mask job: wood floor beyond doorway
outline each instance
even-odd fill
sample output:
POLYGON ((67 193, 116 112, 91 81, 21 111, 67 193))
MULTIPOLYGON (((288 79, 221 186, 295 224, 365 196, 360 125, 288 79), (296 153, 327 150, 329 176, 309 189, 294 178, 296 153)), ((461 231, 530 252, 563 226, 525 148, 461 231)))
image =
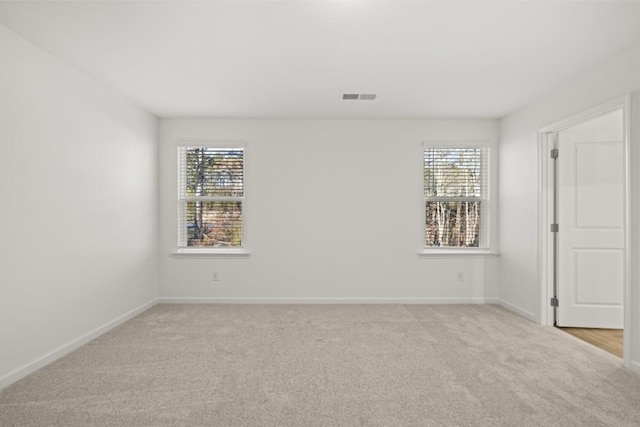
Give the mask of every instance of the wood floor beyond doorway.
POLYGON ((623 354, 623 329, 602 329, 576 328, 562 327, 561 330, 608 352, 618 357, 622 358, 623 354))

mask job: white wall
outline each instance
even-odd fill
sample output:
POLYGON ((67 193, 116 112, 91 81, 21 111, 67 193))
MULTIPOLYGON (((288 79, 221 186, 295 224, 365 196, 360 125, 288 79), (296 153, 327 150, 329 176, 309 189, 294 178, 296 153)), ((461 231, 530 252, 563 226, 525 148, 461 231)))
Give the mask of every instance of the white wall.
POLYGON ((458 141, 491 140, 495 144, 497 122, 490 120, 373 121, 162 119, 160 128, 160 296, 173 300, 183 298, 261 300, 313 299, 384 300, 439 300, 481 301, 496 297, 497 289, 493 275, 495 258, 473 257, 451 258, 419 258, 417 252, 422 246, 422 145, 424 141, 458 141), (189 140, 212 141, 244 141, 246 145, 246 242, 252 256, 243 259, 183 257, 171 256, 176 249, 176 145, 189 140), (463 283, 455 281, 458 270, 466 275, 463 283), (211 280, 212 271, 218 272, 220 280, 214 284, 211 280))
POLYGON ((2 206, 0 234, 0 387, 13 381, 73 346, 78 339, 155 299, 157 294, 157 120, 110 91, 6 29, 0 26, 0 196, 2 206))
MULTIPOLYGON (((498 270, 500 281, 500 299, 507 303, 538 318, 540 314, 540 283, 538 271, 538 247, 534 242, 538 242, 538 160, 537 131, 542 127, 614 98, 640 89, 640 47, 618 57, 567 82, 521 110, 506 117, 500 121, 500 198, 500 256, 498 270)), ((640 139, 638 124, 640 108, 640 93, 634 92, 632 115, 635 128, 631 138, 632 204, 632 231, 634 235, 631 251, 635 273, 632 279, 634 289, 639 289, 637 260, 640 237, 640 211, 638 201, 640 157, 638 156, 640 139)), ((640 292, 634 294, 637 316, 634 321, 636 334, 640 334, 640 292)), ((640 362, 640 335, 634 337, 633 359, 640 362)))

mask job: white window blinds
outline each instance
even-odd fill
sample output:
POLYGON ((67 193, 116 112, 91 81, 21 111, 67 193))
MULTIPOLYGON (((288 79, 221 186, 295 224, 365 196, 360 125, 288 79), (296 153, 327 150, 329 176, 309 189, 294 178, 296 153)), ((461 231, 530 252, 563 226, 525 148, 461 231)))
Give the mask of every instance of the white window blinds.
POLYGON ((489 206, 489 147, 434 147, 424 146, 424 192, 426 223, 425 228, 425 247, 471 248, 476 247, 488 248, 490 207, 489 206))
POLYGON ((194 147, 178 147, 178 244, 179 248, 194 247, 227 247, 238 248, 243 246, 244 161, 244 148, 194 147))

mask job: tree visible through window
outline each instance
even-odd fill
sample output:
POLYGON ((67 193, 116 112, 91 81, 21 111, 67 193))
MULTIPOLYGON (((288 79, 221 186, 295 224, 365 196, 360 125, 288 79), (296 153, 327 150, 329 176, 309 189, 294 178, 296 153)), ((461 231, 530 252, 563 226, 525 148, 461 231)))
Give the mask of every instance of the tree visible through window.
POLYGON ((488 209, 488 161, 487 148, 474 147, 468 148, 455 147, 439 148, 425 147, 424 152, 424 191, 426 222, 425 227, 425 247, 478 247, 487 245, 483 238, 487 231, 482 229, 488 227, 486 219, 488 209))
POLYGON ((179 247, 241 247, 243 232, 244 165, 244 150, 240 148, 186 147, 179 147, 178 153, 179 163, 179 194, 178 231, 179 247))

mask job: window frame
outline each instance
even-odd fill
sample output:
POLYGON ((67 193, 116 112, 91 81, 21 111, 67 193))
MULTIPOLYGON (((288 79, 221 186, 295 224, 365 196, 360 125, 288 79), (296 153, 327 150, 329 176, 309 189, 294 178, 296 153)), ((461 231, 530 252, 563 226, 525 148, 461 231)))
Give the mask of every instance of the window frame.
POLYGON ((246 214, 246 186, 247 148, 246 143, 235 141, 192 141, 187 140, 176 143, 176 188, 177 192, 176 221, 176 250, 172 255, 194 255, 217 256, 248 256, 251 252, 247 249, 246 214), (185 196, 186 182, 185 178, 181 173, 181 169, 186 170, 186 156, 181 156, 181 151, 187 148, 204 148, 234 150, 243 150, 243 166, 242 170, 243 184, 242 196, 185 196), (181 246, 181 236, 185 232, 181 230, 183 223, 183 202, 196 200, 211 201, 237 201, 241 203, 241 222, 242 226, 240 246, 220 247, 196 246, 181 246))
POLYGON ((423 141, 421 149, 421 187, 421 248, 417 254, 421 256, 438 255, 442 256, 457 255, 498 255, 495 243, 497 239, 496 220, 497 203, 495 199, 497 166, 495 161, 497 145, 492 141, 484 140, 467 140, 465 141, 423 141), (426 149, 451 149, 453 148, 476 148, 481 149, 481 166, 486 172, 486 182, 482 187, 487 194, 480 197, 448 197, 444 196, 434 197, 425 197, 424 158, 426 149), (481 201, 481 215, 486 216, 485 226, 480 229, 479 246, 475 247, 431 246, 426 246, 426 205, 427 201, 481 201))

